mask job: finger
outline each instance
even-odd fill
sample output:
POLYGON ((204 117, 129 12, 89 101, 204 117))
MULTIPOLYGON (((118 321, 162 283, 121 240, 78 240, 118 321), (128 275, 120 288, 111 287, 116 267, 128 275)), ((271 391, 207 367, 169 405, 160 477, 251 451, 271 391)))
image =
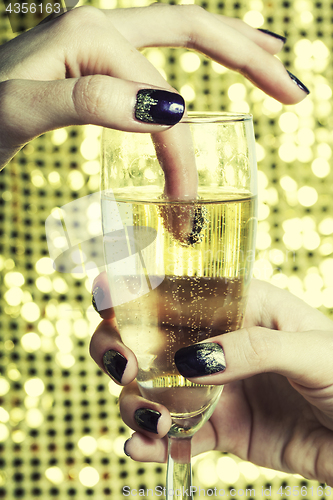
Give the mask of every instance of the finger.
POLYGON ((148 92, 151 92, 156 104, 147 108, 144 101, 147 94, 147 85, 122 80, 102 75, 96 75, 79 78, 44 82, 40 81, 18 80, 5 81, 0 84, 0 101, 2 113, 2 120, 1 127, 6 133, 6 139, 0 142, 0 147, 7 150, 9 155, 11 148, 20 147, 35 137, 49 130, 71 125, 93 124, 126 131, 137 132, 154 132, 165 129, 180 120, 185 110, 184 101, 178 94, 149 86, 148 92), (144 113, 138 112, 144 108, 144 113))
MULTIPOLYGON (((183 16, 190 12, 193 7, 186 6, 182 6, 182 16, 179 16, 180 10, 178 7, 170 6, 163 4, 155 3, 148 7, 108 10, 103 11, 112 21, 117 30, 131 43, 137 48, 152 47, 161 46, 161 29, 163 29, 163 39, 162 44, 165 46, 181 46, 184 41, 181 37, 182 28, 180 26, 183 16), (163 16, 164 22, 162 27, 158 23, 158 16, 163 16), (148 24, 152 28, 148 30, 145 28, 148 24), (179 37, 177 43, 177 32, 179 37)), ((285 36, 267 31, 263 31, 253 28, 240 19, 217 14, 210 14, 213 23, 217 21, 221 23, 221 31, 224 25, 228 25, 272 54, 278 53, 282 48, 286 40, 285 36)), ((199 7, 194 7, 194 9, 199 9, 199 7)))
POLYGON ((286 331, 302 331, 319 329, 324 330, 332 330, 332 321, 317 310, 312 308, 302 300, 286 290, 277 287, 267 282, 252 279, 248 296, 248 302, 244 322, 244 327, 260 326, 272 329, 286 331))
POLYGON ((161 438, 166 435, 170 428, 171 424, 171 418, 170 414, 166 408, 160 404, 144 399, 140 394, 137 384, 134 382, 125 388, 124 388, 119 398, 120 411, 122 418, 127 425, 135 431, 140 432, 149 438, 161 438))
POLYGON ((99 367, 115 381, 119 385, 125 385, 133 381, 137 374, 138 367, 136 358, 132 351, 126 346, 122 342, 120 337, 115 319, 103 320, 99 325, 91 338, 90 347, 90 354, 99 367))
MULTIPOLYGON (((163 46, 186 47, 199 51, 230 69, 240 72, 266 93, 285 104, 294 104, 305 98, 309 90, 297 79, 292 78, 279 60, 272 55, 282 48, 283 42, 251 28, 240 22, 218 16, 214 16, 197 6, 153 6, 145 11, 141 11, 137 19, 135 40, 130 39, 137 47, 141 39, 145 41, 145 46, 163 46), (140 27, 150 25, 150 28, 145 35, 140 27), (157 21, 163 14, 163 28, 157 21)), ((129 37, 130 28, 126 27, 122 32, 125 37, 129 37)))
POLYGON ((135 432, 130 439, 126 441, 124 448, 126 455, 130 456, 133 460, 141 462, 146 462, 165 463, 167 459, 167 452, 168 448, 167 437, 160 439, 156 439, 150 438, 140 432, 135 432))
POLYGON ((331 354, 327 346, 333 343, 333 331, 282 332, 261 327, 252 327, 216 337, 208 343, 197 344, 183 349, 177 352, 175 360, 178 369, 182 375, 197 383, 210 384, 224 384, 249 377, 259 373, 272 372, 283 375, 298 384, 308 388, 329 387, 331 383, 331 374, 327 367, 331 365, 331 354))
POLYGON ((104 319, 113 319, 115 316, 114 308, 112 306, 110 291, 106 272, 104 271, 95 278, 93 283, 92 292, 92 304, 94 308, 100 315, 104 319))

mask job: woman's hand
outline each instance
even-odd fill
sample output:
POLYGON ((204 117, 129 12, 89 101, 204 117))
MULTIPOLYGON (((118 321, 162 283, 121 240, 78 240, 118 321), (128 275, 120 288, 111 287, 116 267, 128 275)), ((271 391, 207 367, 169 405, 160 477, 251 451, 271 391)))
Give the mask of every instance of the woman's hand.
POLYGON ((139 51, 142 48, 156 46, 186 47, 203 53, 220 63, 243 74, 268 94, 280 101, 289 104, 301 101, 307 94, 307 89, 296 79, 290 76, 281 63, 274 55, 282 49, 284 40, 252 28, 239 20, 211 14, 196 6, 176 6, 154 4, 150 7, 103 11, 90 7, 80 7, 39 25, 0 47, 0 102, 1 112, 0 135, 0 167, 5 165, 27 142, 46 131, 70 125, 91 124, 129 131, 154 133, 154 143, 160 153, 160 162, 165 172, 166 194, 175 197, 180 195, 194 196, 196 192, 196 171, 193 160, 189 161, 185 142, 192 139, 179 134, 173 125, 181 119, 184 111, 184 101, 139 51), (152 96, 158 104, 150 107, 152 96), (153 96, 148 95, 151 90, 157 91, 153 96), (160 94, 163 89, 172 94, 160 94))
MULTIPOLYGON (((254 280, 251 286, 248 305, 243 329, 216 337, 207 343, 197 344, 201 348, 215 346, 217 359, 223 359, 222 348, 227 367, 216 374, 203 375, 212 368, 199 361, 203 356, 197 357, 198 348, 189 347, 177 352, 176 365, 183 375, 200 384, 226 384, 218 405, 209 421, 193 436, 193 453, 197 454, 210 450, 228 451, 244 459, 263 466, 292 473, 298 473, 310 479, 316 479, 333 486, 333 323, 325 316, 288 292, 275 287, 267 283, 254 280)), ((134 381, 122 390, 120 405, 123 421, 136 431, 126 445, 126 451, 134 460, 164 462, 167 454, 165 434, 170 426, 170 416, 166 408, 143 400, 134 381), (152 432, 142 420, 142 410, 139 419, 137 409, 146 409, 146 422, 153 420, 156 425, 152 432)), ((113 343, 108 324, 104 321, 104 343, 102 348, 98 334, 92 339, 92 355, 100 365, 101 353, 113 343)), ((121 346, 129 360, 124 373, 123 383, 129 383, 136 374, 136 366, 132 360, 130 351, 121 346)))

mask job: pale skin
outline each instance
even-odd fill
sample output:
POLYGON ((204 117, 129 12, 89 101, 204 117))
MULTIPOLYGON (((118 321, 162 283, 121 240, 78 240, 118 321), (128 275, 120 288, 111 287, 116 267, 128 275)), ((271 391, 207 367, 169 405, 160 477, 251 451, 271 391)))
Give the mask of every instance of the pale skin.
MULTIPOLYGON (((300 474, 306 478, 319 480, 333 487, 333 357, 333 322, 324 315, 288 292, 265 282, 254 280, 251 285, 243 329, 210 339, 223 347, 227 366, 224 372, 190 379, 199 384, 226 384, 218 404, 211 418, 193 437, 193 456, 210 450, 226 451, 259 465, 277 470, 300 474)), ((134 460, 164 462, 167 455, 166 434, 170 428, 171 416, 165 407, 143 399, 133 378, 136 374, 137 366, 134 354, 121 342, 111 308, 104 311, 105 317, 93 336, 91 343, 91 356, 103 370, 102 354, 110 349, 116 350, 129 360, 120 383, 125 385, 120 397, 120 410, 124 422, 135 431, 132 437, 126 444, 126 451, 134 460), (158 423, 158 435, 139 428, 133 416, 138 408, 150 408, 161 413, 158 423)), ((105 275, 97 277, 97 285, 103 288, 107 298, 107 287, 105 275)))
MULTIPOLYGON (((155 143, 166 147, 168 154, 161 162, 166 181, 166 193, 170 196, 192 196, 196 190, 196 177, 192 162, 182 155, 185 137, 179 137, 176 124, 172 129, 164 125, 143 123, 136 120, 133 112, 138 90, 156 87, 174 91, 140 52, 141 48, 162 46, 185 47, 202 53, 249 79, 264 92, 285 104, 295 104, 306 97, 306 93, 292 80, 279 60, 273 56, 283 48, 283 41, 248 26, 240 20, 210 14, 197 6, 172 6, 156 4, 146 8, 104 11, 89 7, 78 8, 38 26, 0 47, 0 168, 5 166, 25 144, 42 133, 69 125, 93 124, 111 128, 153 134, 155 143)), ((253 284, 244 329, 213 340, 224 346, 228 368, 224 373, 209 376, 210 383, 227 384, 218 407, 209 421, 193 438, 194 455, 212 449, 233 452, 243 458, 265 466, 298 473, 333 484, 332 459, 333 443, 332 322, 285 292, 257 282, 253 284)), ((165 408, 143 400, 139 395, 134 381, 138 364, 133 353, 121 343, 114 318, 107 314, 91 340, 91 355, 102 369, 102 354, 111 349, 120 351, 128 361, 121 383, 125 386, 120 399, 120 407, 124 421, 135 431, 125 450, 136 460, 151 460, 163 462, 166 457, 165 436, 170 426, 170 415, 165 408), (133 418, 134 411, 143 406, 161 411, 157 436, 139 429, 133 418)), ((208 383, 207 376, 200 382, 208 383)))

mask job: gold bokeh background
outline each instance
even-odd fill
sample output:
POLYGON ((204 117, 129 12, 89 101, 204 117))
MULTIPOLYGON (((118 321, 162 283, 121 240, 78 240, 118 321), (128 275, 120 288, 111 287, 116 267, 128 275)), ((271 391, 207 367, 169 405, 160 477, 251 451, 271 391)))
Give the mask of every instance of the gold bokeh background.
MULTIPOLYGON (((131 432, 121 421, 117 405, 118 387, 101 372, 90 358, 88 351, 90 337, 99 321, 91 306, 90 283, 88 278, 55 272, 48 251, 45 233, 45 221, 55 208, 99 190, 99 127, 88 126, 63 129, 45 134, 25 147, 0 174, 0 324, 0 499, 16 499, 123 499, 122 487, 151 489, 165 482, 165 465, 136 463, 123 454, 123 444, 131 432)), ((287 68, 309 87, 311 94, 300 104, 286 107, 268 97, 239 75, 226 70, 202 56, 182 49, 148 49, 145 54, 183 95, 190 109, 205 110, 245 111, 253 114, 256 134, 259 175, 259 219, 255 276, 289 290, 333 318, 333 124, 332 101, 333 3, 329 0, 233 0, 196 2, 211 12, 240 18, 257 28, 264 28, 288 36, 288 41, 279 56, 287 68)), ((298 486, 293 497, 301 496, 301 486, 308 488, 306 498, 329 498, 327 489, 300 477, 261 468, 226 454, 213 452, 194 458, 194 484, 204 489, 225 489, 225 498, 251 497, 247 489, 254 488, 256 498, 265 498, 264 490, 271 486, 272 498, 283 499, 287 494, 278 495, 279 486, 298 486)), ((96 0, 93 5, 106 8, 145 6, 145 0, 96 0)), ((14 37, 2 3, 0 3, 0 38, 2 43, 14 37)))

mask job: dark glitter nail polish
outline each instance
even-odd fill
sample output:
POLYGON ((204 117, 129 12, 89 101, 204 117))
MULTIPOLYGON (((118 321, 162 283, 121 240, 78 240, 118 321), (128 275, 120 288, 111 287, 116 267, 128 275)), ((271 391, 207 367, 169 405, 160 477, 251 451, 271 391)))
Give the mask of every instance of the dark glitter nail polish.
POLYGON ((198 206, 195 210, 193 221, 192 230, 188 237, 187 241, 189 245, 194 245, 202 242, 204 234, 203 233, 209 221, 208 212, 206 207, 198 206))
POLYGON ((100 313, 100 307, 103 301, 104 297, 104 293, 103 289, 97 286, 93 291, 92 294, 92 304, 96 312, 100 313))
POLYGON ((290 77, 299 88, 308 94, 310 93, 309 89, 295 76, 290 72, 287 69, 287 73, 288 73, 290 77))
POLYGON ((177 351, 175 355, 175 363, 180 373, 185 377, 197 377, 224 371, 226 368, 226 363, 223 349, 219 344, 213 343, 202 343, 183 348, 177 351))
POLYGON ((282 41, 284 43, 286 42, 287 38, 284 36, 278 34, 266 29, 258 29, 258 31, 261 31, 263 33, 271 36, 282 41))
POLYGON ((116 381, 120 383, 127 364, 127 359, 123 355, 118 352, 114 350, 110 350, 105 352, 103 356, 103 362, 105 369, 110 376, 116 381))
POLYGON ((130 457, 130 454, 127 452, 126 447, 127 443, 132 439, 131 437, 127 439, 124 444, 124 452, 126 456, 130 457))
POLYGON ((134 417, 136 422, 138 426, 145 430, 153 433, 158 434, 157 427, 159 418, 162 414, 157 411, 147 408, 140 408, 135 411, 134 417))
POLYGON ((185 102, 181 95, 169 91, 150 89, 142 89, 137 94, 137 99, 135 107, 135 116, 137 120, 148 123, 155 123, 165 125, 174 125, 180 121, 185 111, 185 102))

